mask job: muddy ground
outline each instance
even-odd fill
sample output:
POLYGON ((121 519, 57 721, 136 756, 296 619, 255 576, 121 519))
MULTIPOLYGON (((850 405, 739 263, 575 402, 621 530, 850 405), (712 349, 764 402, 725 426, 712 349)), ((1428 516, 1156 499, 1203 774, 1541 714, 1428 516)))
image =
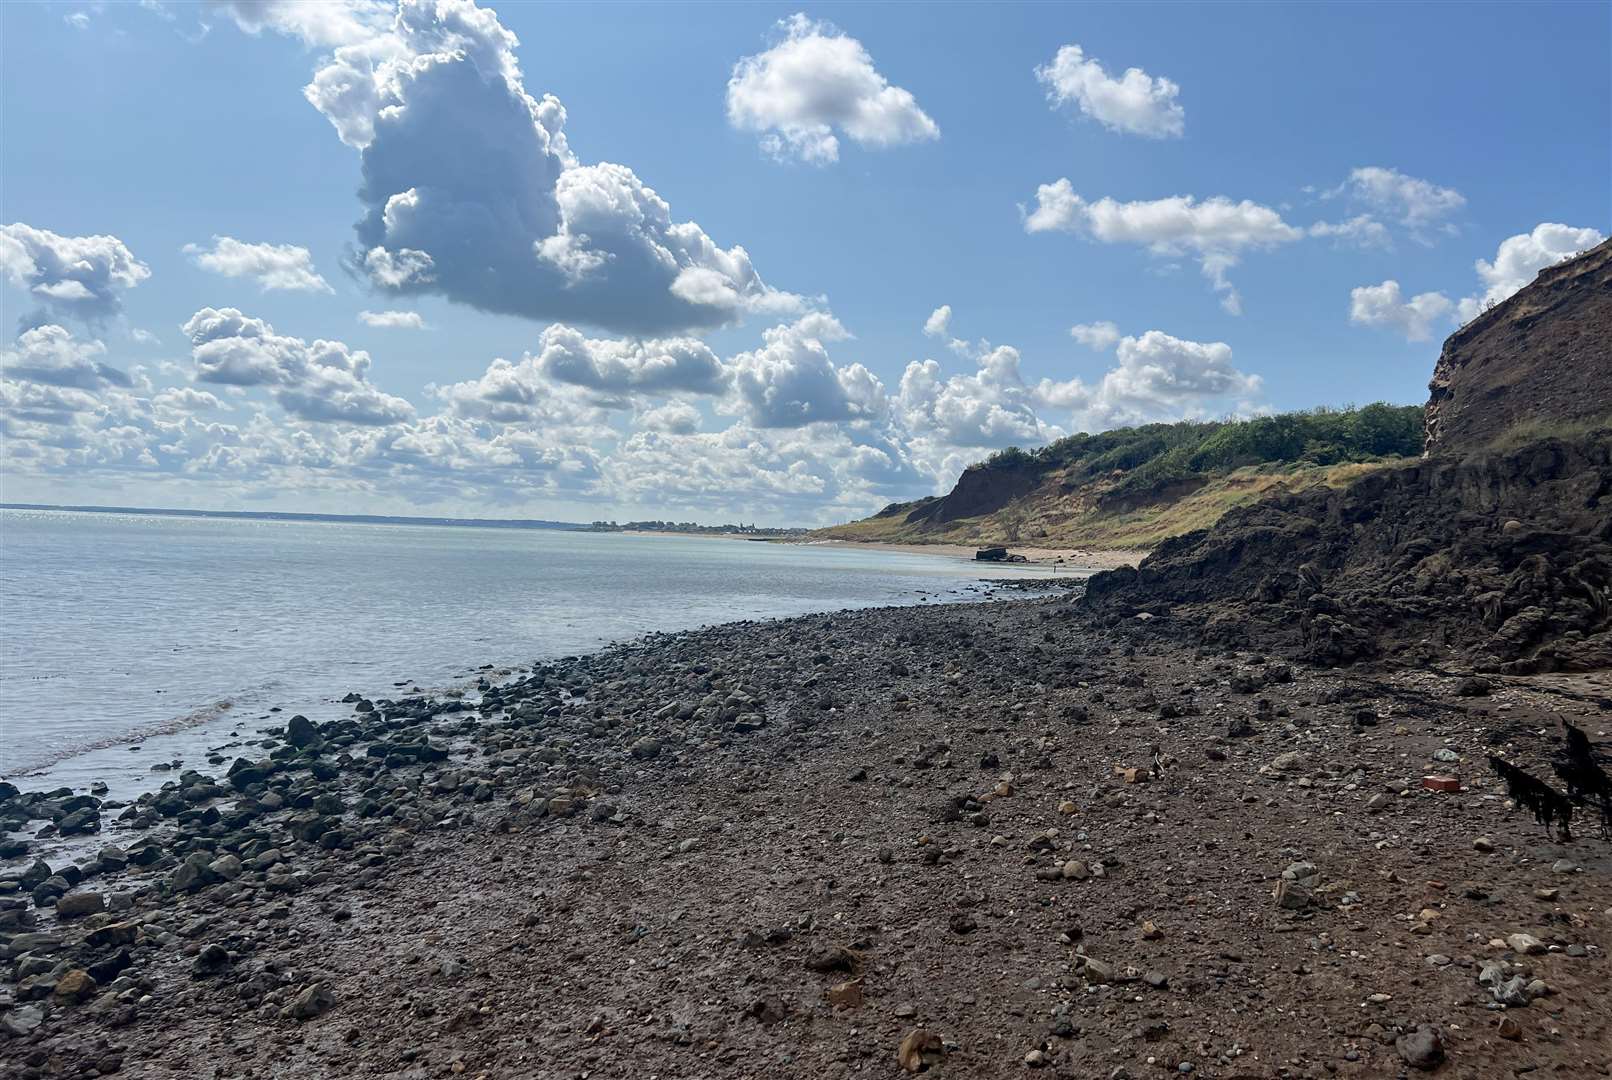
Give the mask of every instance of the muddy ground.
MULTIPOLYGON (((0 1076, 650 1078, 896 1076, 915 1066, 936 1077, 1598 1076, 1611 1074, 1612 847, 1581 817, 1576 841, 1560 844, 1508 803, 1483 758, 1496 751, 1540 774, 1567 718, 1607 747, 1612 680, 1597 675, 1464 678, 1464 671, 1305 668, 1245 652, 1200 652, 1152 632, 1144 618, 1097 630, 1058 597, 817 616, 666 636, 521 673, 465 711, 431 716, 445 761, 411 761, 398 728, 427 706, 383 702, 262 765, 204 807, 248 800, 244 817, 185 824, 151 806, 120 824, 107 806, 100 841, 129 848, 139 836, 159 837, 163 856, 149 867, 97 868, 72 892, 99 891, 114 910, 66 921, 30 904, 35 926, 0 930, 9 964, 34 963, 0 991, 0 1076), (296 804, 316 791, 335 796, 318 828, 296 804), (77 974, 115 952, 127 954, 89 988, 77 974), (1424 776, 1456 777, 1460 791, 1429 790, 1424 776), (18 951, 22 932, 56 938, 18 951)), ((0 870, 13 877, 47 846, 0 870)))

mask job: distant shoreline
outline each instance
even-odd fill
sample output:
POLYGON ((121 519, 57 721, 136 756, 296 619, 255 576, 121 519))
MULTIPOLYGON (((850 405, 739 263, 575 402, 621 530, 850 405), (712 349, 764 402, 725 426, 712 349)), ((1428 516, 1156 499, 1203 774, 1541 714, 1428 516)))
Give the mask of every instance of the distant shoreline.
POLYGON ((504 528, 567 531, 590 531, 589 525, 538 519, 494 519, 310 513, 263 511, 236 511, 112 506, 15 503, 0 503, 0 510, 14 510, 113 514, 135 516, 158 516, 234 520, 252 520, 294 522, 504 528))
MULTIPOLYGON (((807 534, 783 535, 737 532, 616 529, 596 529, 589 524, 533 519, 495 519, 225 510, 0 502, 0 510, 82 513, 220 520, 251 520, 273 522, 386 525, 506 529, 750 541, 807 546, 853 547, 868 550, 973 560, 976 548, 969 545, 814 539, 807 534)), ((1135 565, 1149 553, 1144 551, 1008 545, 1011 552, 1025 557, 1029 565, 1065 566, 1072 570, 1104 570, 1135 565)))

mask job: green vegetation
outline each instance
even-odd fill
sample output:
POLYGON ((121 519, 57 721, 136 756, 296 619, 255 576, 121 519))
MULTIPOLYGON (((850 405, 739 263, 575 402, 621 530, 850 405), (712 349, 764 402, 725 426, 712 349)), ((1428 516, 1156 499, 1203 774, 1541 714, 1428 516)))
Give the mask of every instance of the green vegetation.
POLYGON ((1559 421, 1529 420, 1515 424, 1494 438, 1488 446, 1491 451, 1504 453, 1515 450, 1526 444, 1546 438, 1574 439, 1605 431, 1612 434, 1612 412, 1602 417, 1566 422, 1559 421))
POLYGON ((1071 436, 1034 450, 1011 447, 993 453, 980 467, 986 470, 1033 470, 1040 477, 1034 490, 993 512, 944 522, 906 519, 916 504, 887 508, 881 516, 819 531, 819 535, 849 540, 1131 548, 1151 548, 1170 536, 1210 525, 1230 509, 1279 491, 1346 483, 1388 462, 1420 455, 1423 444, 1423 408, 1378 403, 1359 408, 1314 410, 1238 421, 1155 424, 1071 436))
POLYGON ((1110 493, 1116 495, 1155 493, 1176 482, 1221 475, 1251 465, 1300 464, 1326 466, 1421 454, 1423 435, 1423 407, 1377 403, 1354 410, 1319 409, 1231 422, 1184 422, 1117 429, 1095 435, 1076 434, 1029 453, 1013 446, 991 456, 987 466, 1034 464, 1064 470, 1066 480, 1094 479, 1108 473, 1123 471, 1110 493))

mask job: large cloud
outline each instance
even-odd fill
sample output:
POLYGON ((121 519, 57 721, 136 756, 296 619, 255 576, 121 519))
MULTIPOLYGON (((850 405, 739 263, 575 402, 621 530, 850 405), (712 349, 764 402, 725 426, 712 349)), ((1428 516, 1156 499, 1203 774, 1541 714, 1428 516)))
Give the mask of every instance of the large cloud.
POLYGON ((812 313, 791 324, 776 326, 764 332, 764 347, 739 354, 732 359, 735 398, 750 423, 759 428, 798 427, 813 423, 880 419, 887 407, 882 383, 859 362, 842 368, 830 361, 826 344, 850 336, 832 316, 812 313))
POLYGON ((128 374, 103 362, 100 358, 107 350, 99 340, 77 340, 69 330, 59 325, 46 324, 26 330, 20 335, 14 348, 0 351, 0 369, 11 378, 45 385, 94 391, 108 386, 130 387, 134 382, 128 374))
POLYGON ((1112 131, 1158 138, 1179 137, 1184 133, 1184 110, 1176 101, 1180 86, 1167 78, 1151 76, 1139 68, 1131 67, 1119 78, 1112 77, 1096 59, 1087 57, 1078 44, 1061 47, 1050 64, 1036 69, 1036 77, 1046 88, 1049 101, 1055 106, 1071 104, 1112 131))
POLYGON ((21 223, 0 226, 0 270, 14 286, 28 290, 40 309, 21 318, 23 328, 38 326, 54 318, 70 317, 97 324, 116 315, 123 310, 119 290, 135 287, 151 273, 116 236, 104 235, 69 237, 21 223))
POLYGON ((1488 308, 1507 299, 1531 282, 1538 272, 1604 241, 1605 237, 1599 230, 1587 227, 1574 227, 1556 223, 1541 223, 1529 232, 1512 236, 1501 242, 1493 262, 1479 258, 1474 265, 1483 288, 1481 294, 1463 299, 1458 307, 1462 321, 1469 320, 1488 308))
POLYGON ((1351 291, 1350 319, 1354 324, 1397 329, 1409 341, 1426 341, 1432 336, 1433 327, 1448 317, 1455 309, 1455 305, 1441 293, 1429 291, 1404 300, 1398 281, 1390 279, 1378 285, 1357 287, 1351 291))
POLYGON ((312 342, 275 333, 271 325, 232 308, 205 308, 195 313, 182 328, 191 341, 198 382, 240 387, 267 387, 278 404, 288 413, 301 420, 369 425, 395 424, 414 418, 414 407, 404 399, 384 393, 366 380, 371 358, 363 350, 352 350, 342 342, 319 339, 312 342))
POLYGON ((1377 212, 1389 216, 1424 240, 1434 227, 1449 233, 1455 230, 1444 220, 1465 207, 1466 199, 1460 192, 1404 173, 1392 167, 1366 166, 1354 169, 1340 186, 1326 193, 1328 197, 1345 196, 1377 212))
POLYGON ((1410 341, 1423 341, 1432 337, 1435 326, 1448 317, 1451 325, 1466 323, 1489 308, 1504 301, 1529 284, 1540 271, 1602 242, 1605 238, 1597 229, 1542 222, 1529 232, 1508 237, 1499 244, 1494 260, 1477 259, 1475 265, 1482 292, 1456 301, 1438 290, 1421 293, 1404 300, 1399 283, 1391 278, 1378 285, 1359 286, 1351 291, 1350 320, 1359 325, 1395 328, 1410 341))
POLYGON ((796 14, 778 23, 783 38, 768 51, 739 60, 727 86, 727 115, 734 128, 763 134, 762 148, 777 159, 794 158, 818 165, 838 161, 839 145, 836 129, 863 147, 883 147, 939 138, 939 128, 907 90, 889 84, 860 42, 823 23, 796 14))
POLYGON ((391 22, 377 20, 369 4, 353 17, 322 21, 278 3, 230 6, 242 25, 296 33, 312 45, 339 45, 319 68, 304 94, 360 154, 365 215, 355 227, 360 248, 354 262, 380 290, 399 295, 435 293, 482 310, 537 319, 562 319, 638 335, 715 328, 752 311, 771 313, 802 308, 801 299, 766 286, 742 247, 720 247, 696 223, 675 221, 667 202, 622 164, 581 164, 567 147, 565 109, 555 97, 528 94, 516 56, 517 38, 473 0, 401 0, 391 22))
POLYGON ((976 358, 977 368, 973 374, 946 375, 940 364, 931 359, 907 364, 891 407, 915 465, 936 480, 936 489, 948 486, 965 466, 991 450, 1012 445, 1036 445, 1064 435, 1064 430, 1043 420, 1037 409, 1045 403, 1021 376, 1019 351, 1010 346, 982 347, 976 358))
POLYGON ((299 37, 311 46, 321 47, 345 45, 366 41, 384 28, 392 12, 392 5, 382 0, 207 0, 207 7, 227 14, 244 31, 255 35, 266 29, 299 37))
POLYGON ((1225 342, 1202 342, 1180 339, 1155 329, 1136 336, 1119 337, 1116 348, 1117 364, 1092 388, 1075 379, 1063 384, 1043 379, 1036 390, 1043 401, 1074 410, 1088 426, 1098 428, 1207 415, 1211 404, 1226 406, 1222 411, 1247 411, 1247 400, 1261 392, 1261 379, 1234 368, 1232 349, 1225 342))
POLYGON ((289 244, 247 243, 228 236, 214 235, 211 249, 189 243, 182 249, 202 268, 229 278, 250 277, 265 291, 334 292, 332 288, 313 266, 311 253, 307 248, 289 244))
POLYGON ((723 392, 729 381, 721 361, 706 343, 692 337, 637 341, 590 339, 572 328, 556 324, 544 330, 537 359, 541 370, 555 381, 607 394, 659 394, 682 393, 712 395, 723 392))
POLYGON ((1159 256, 1196 256, 1203 274, 1222 295, 1222 305, 1233 314, 1241 314, 1241 298, 1226 276, 1247 251, 1273 248, 1303 238, 1304 231, 1286 223, 1277 210, 1248 200, 1236 202, 1222 196, 1199 200, 1192 196, 1177 196, 1148 201, 1121 202, 1106 197, 1090 203, 1075 192, 1070 181, 1066 178, 1038 187, 1036 207, 1025 214, 1024 227, 1028 233, 1059 231, 1089 235, 1102 243, 1139 245, 1159 256))

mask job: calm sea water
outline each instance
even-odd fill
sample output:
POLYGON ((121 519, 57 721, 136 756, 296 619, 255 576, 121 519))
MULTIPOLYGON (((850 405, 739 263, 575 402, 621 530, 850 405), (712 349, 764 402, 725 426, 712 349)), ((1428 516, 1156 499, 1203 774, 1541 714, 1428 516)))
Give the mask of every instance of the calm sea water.
POLYGON ((516 665, 584 651, 637 635, 736 620, 858 607, 957 599, 975 588, 982 570, 964 560, 824 546, 770 544, 718 539, 457 527, 249 521, 41 511, 0 512, 0 776, 78 785, 102 778, 127 791, 153 786, 151 763, 187 759, 270 720, 272 705, 322 718, 347 711, 333 701, 351 689, 370 696, 398 693, 397 683, 440 689, 474 679, 478 665, 516 665))

